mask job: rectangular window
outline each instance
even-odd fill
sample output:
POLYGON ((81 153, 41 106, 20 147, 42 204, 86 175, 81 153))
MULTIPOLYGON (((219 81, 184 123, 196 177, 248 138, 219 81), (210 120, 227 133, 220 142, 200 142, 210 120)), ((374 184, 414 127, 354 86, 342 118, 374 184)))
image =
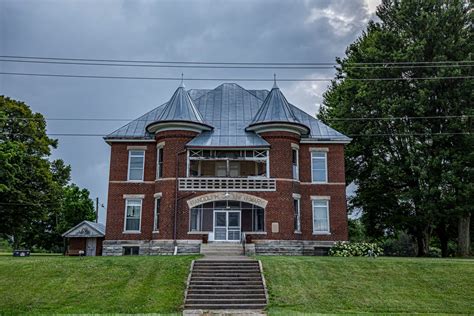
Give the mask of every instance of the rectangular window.
POLYGON ((299 164, 298 159, 299 161, 298 154, 298 149, 294 148, 292 150, 292 171, 293 179, 299 180, 299 169, 298 171, 299 166, 298 166, 299 164))
POLYGON ((142 205, 142 200, 140 199, 127 199, 126 202, 125 227, 124 231, 130 231, 139 232, 140 230, 141 213, 142 205))
POLYGON ((301 227, 300 210, 300 200, 298 199, 294 199, 294 231, 297 232, 301 232, 301 227))
POLYGON ((131 181, 143 181, 144 169, 144 161, 145 151, 143 150, 130 150, 129 153, 129 161, 128 180, 131 181))
POLYGON ((202 207, 200 206, 196 207, 191 209, 190 226, 190 231, 201 231, 202 229, 202 207))
POLYGON ((157 150, 157 165, 156 178, 158 179, 163 177, 163 147, 159 147, 157 150))
POLYGON ((313 233, 317 234, 320 233, 329 233, 329 200, 313 200, 313 233))
POLYGON ((160 206, 161 200, 160 198, 156 198, 155 201, 154 219, 154 231, 159 231, 159 227, 160 211, 160 206))
POLYGON ((312 163, 312 182, 326 182, 328 181, 327 176, 327 153, 325 152, 321 152, 315 151, 311 153, 312 163))
POLYGON ((252 220, 253 224, 252 231, 257 232, 263 232, 264 230, 264 209, 259 207, 254 206, 252 210, 252 220))
POLYGON ((139 255, 139 247, 137 246, 125 246, 127 247, 123 247, 123 255, 139 255))

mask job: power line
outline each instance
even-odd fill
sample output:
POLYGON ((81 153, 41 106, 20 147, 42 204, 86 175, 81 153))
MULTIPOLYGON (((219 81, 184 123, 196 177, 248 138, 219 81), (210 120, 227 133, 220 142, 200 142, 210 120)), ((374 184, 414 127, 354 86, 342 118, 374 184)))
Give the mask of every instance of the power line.
MULTIPOLYGON (((294 70, 317 69, 335 69, 336 65, 327 66, 323 65, 310 65, 306 66, 298 65, 276 65, 274 66, 268 65, 206 65, 202 64, 198 65, 190 64, 139 64, 104 62, 55 61, 35 60, 24 60, 0 59, 0 62, 25 63, 44 64, 69 65, 100 66, 127 67, 156 68, 190 68, 223 69, 285 69, 294 70)), ((386 65, 357 65, 350 64, 342 66, 345 68, 377 69, 380 68, 388 69, 409 68, 441 68, 464 67, 473 67, 474 65, 466 64, 445 64, 421 65, 417 64, 413 65, 386 65)))
MULTIPOLYGON (((361 137, 382 136, 429 136, 452 135, 470 135, 474 133, 470 132, 451 132, 453 133, 445 132, 438 133, 380 133, 358 134, 350 134, 344 136, 353 137, 361 137)), ((103 134, 99 134, 71 133, 47 133, 47 136, 51 136, 55 137, 57 136, 80 137, 104 137, 108 136, 103 134)), ((239 137, 248 137, 245 135, 220 135, 218 136, 239 137)), ((28 135, 23 133, 0 133, 6 135, 28 135)), ((131 142, 143 140, 139 138, 135 139, 119 138, 117 139, 125 139, 131 142)), ((115 138, 110 138, 108 139, 112 140, 115 138)), ((153 140, 152 138, 148 140, 153 140)))
MULTIPOLYGON (((224 62, 192 61, 176 61, 142 60, 120 59, 100 59, 78 58, 51 57, 33 56, 11 55, 2 55, 0 58, 32 59, 45 60, 77 61, 92 62, 109 62, 132 63, 180 64, 192 64, 199 65, 203 64, 210 65, 289 65, 322 66, 335 65, 339 64, 335 62, 224 62)), ((398 61, 376 62, 367 62, 351 63, 351 65, 406 65, 429 64, 435 64, 470 63, 474 63, 472 60, 463 60, 459 61, 398 61)))
MULTIPOLYGON (((3 75, 25 76, 40 77, 51 77, 74 78, 101 79, 114 79, 137 80, 152 80, 175 81, 180 81, 184 79, 181 77, 149 77, 127 76, 116 76, 94 75, 84 75, 62 74, 31 73, 7 72, 0 72, 3 75)), ((467 79, 472 79, 474 76, 445 76, 441 77, 417 77, 395 78, 344 78, 344 80, 353 81, 399 81, 422 80, 444 80, 467 79)), ((239 82, 243 81, 252 82, 273 82, 275 79, 265 78, 184 78, 185 81, 228 81, 239 82)), ((335 80, 334 78, 281 78, 277 81, 284 82, 329 82, 335 80)))
MULTIPOLYGON (((474 117, 474 115, 447 115, 445 116, 416 116, 394 117, 362 117, 340 118, 335 118, 325 119, 325 121, 343 121, 378 120, 414 120, 421 119, 425 120, 430 119, 465 119, 474 117)), ((101 121, 124 122, 132 121, 141 122, 145 122, 152 121, 147 119, 113 118, 40 118, 18 117, 0 117, 0 121, 13 120, 20 120, 35 121, 39 120, 54 121, 101 121)), ((239 120, 224 120, 227 121, 241 121, 239 120)))

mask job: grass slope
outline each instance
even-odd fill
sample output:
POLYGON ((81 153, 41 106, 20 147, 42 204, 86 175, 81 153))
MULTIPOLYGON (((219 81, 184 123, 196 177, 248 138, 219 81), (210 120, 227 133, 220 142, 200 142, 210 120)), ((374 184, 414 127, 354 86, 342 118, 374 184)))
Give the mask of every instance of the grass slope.
POLYGON ((292 314, 296 312, 309 313, 450 313, 474 314, 474 260, 399 258, 342 258, 320 257, 262 257, 263 268, 270 296, 269 314, 292 314))
POLYGON ((0 314, 33 312, 39 313, 169 313, 178 311, 183 302, 186 280, 191 262, 194 257, 188 256, 150 256, 129 257, 87 257, 83 258, 63 257, 36 257, 24 258, 0 257, 0 314))

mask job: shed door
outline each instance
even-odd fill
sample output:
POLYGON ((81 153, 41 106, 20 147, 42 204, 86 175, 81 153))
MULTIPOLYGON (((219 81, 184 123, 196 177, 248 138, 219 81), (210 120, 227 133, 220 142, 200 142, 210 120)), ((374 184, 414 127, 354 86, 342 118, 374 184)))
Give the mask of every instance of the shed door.
POLYGON ((86 256, 95 256, 96 254, 96 238, 87 238, 86 241, 86 256))

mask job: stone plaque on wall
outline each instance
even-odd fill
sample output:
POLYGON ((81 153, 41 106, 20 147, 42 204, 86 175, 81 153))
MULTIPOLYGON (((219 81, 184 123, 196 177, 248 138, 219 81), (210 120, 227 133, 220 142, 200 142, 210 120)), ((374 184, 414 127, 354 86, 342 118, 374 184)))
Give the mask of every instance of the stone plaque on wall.
POLYGON ((279 223, 277 222, 272 222, 271 229, 272 229, 272 233, 279 233, 279 223))

